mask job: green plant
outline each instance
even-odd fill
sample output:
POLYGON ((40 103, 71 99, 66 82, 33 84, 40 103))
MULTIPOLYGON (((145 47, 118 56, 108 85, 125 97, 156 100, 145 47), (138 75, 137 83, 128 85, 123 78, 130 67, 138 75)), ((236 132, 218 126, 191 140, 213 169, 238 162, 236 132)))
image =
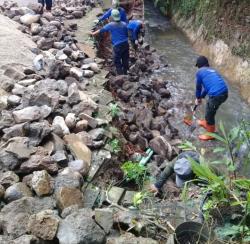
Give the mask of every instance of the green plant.
POLYGON ((195 147, 192 142, 188 141, 185 141, 185 142, 179 145, 178 148, 182 149, 183 151, 187 151, 192 150, 193 151, 197 151, 196 145, 195 147))
POLYGON ((147 169, 145 166, 141 165, 138 163, 130 161, 126 161, 121 167, 122 170, 125 176, 128 181, 135 181, 135 182, 138 186, 142 188, 144 182, 146 178, 147 170, 147 169))
POLYGON ((121 142, 117 139, 114 139, 110 140, 108 144, 110 145, 112 152, 116 154, 120 152, 121 152, 121 142))
POLYGON ((111 114, 112 118, 113 118, 117 117, 120 113, 121 112, 119 107, 118 104, 114 103, 110 103, 109 106, 109 113, 111 114))
POLYGON ((149 195, 149 193, 147 192, 137 192, 133 197, 133 203, 134 207, 138 207, 149 195))

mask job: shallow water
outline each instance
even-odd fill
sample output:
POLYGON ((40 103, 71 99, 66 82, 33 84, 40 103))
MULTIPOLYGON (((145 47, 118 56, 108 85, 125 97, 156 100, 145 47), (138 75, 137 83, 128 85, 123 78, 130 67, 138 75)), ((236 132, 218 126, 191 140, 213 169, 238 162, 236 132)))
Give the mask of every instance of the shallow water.
MULTIPOLYGON (((174 27, 167 18, 162 15, 156 8, 154 8, 152 3, 146 0, 145 5, 145 18, 148 22, 148 32, 147 34, 148 42, 162 55, 169 65, 169 67, 166 71, 162 70, 158 75, 168 80, 169 78, 169 73, 173 73, 176 78, 177 78, 174 83, 176 95, 178 97, 178 90, 185 94, 182 101, 194 100, 195 79, 195 74, 197 70, 194 66, 196 58, 199 54, 194 51, 191 44, 186 36, 179 30, 174 27)), ((242 119, 250 120, 250 107, 243 101, 237 88, 231 84, 229 84, 230 91, 228 100, 221 106, 216 117, 217 121, 222 120, 228 129, 229 128, 235 125, 242 119)), ((203 109, 205 104, 203 103, 203 109)))

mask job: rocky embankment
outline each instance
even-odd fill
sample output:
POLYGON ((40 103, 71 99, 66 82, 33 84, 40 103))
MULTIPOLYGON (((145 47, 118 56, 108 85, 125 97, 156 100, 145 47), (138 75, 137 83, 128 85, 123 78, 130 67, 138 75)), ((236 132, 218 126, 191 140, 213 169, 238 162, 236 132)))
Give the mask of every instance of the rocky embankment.
POLYGON ((78 25, 74 23, 66 24, 65 19, 82 18, 94 5, 94 3, 84 4, 74 1, 58 2, 51 13, 42 13, 41 4, 31 4, 27 7, 19 7, 14 3, 4 3, 1 7, 2 14, 21 24, 17 28, 28 36, 37 44, 30 49, 34 55, 33 67, 17 67, 10 65, 4 65, 1 86, 6 95, 1 98, 1 107, 0 128, 1 132, 0 163, 0 200, 1 204, 0 221, 0 243, 58 243, 62 244, 93 243, 120 243, 126 240, 138 243, 159 243, 155 240, 142 237, 134 237, 131 233, 122 234, 122 230, 134 230, 134 220, 144 231, 142 235, 148 237, 148 227, 155 227, 149 236, 160 240, 159 233, 168 231, 166 215, 157 216, 162 220, 161 224, 153 217, 129 210, 125 207, 133 205, 131 192, 115 186, 111 188, 107 185, 100 189, 89 183, 98 175, 98 170, 113 158, 118 161, 123 158, 130 159, 136 153, 151 147, 155 153, 150 163, 150 174, 157 175, 162 167, 178 153, 176 145, 180 142, 178 131, 168 118, 175 116, 167 81, 152 78, 150 74, 162 65, 158 56, 147 43, 141 47, 137 57, 132 58, 133 62, 128 76, 114 77, 102 68, 105 60, 91 57, 85 46, 80 50, 74 35, 78 25), (112 93, 123 109, 112 123, 108 104, 114 100, 112 93), (123 142, 124 149, 117 157, 107 143, 116 137, 123 142), (105 82, 111 92, 104 90, 105 82), (113 126, 117 127, 122 133, 117 133, 113 126))

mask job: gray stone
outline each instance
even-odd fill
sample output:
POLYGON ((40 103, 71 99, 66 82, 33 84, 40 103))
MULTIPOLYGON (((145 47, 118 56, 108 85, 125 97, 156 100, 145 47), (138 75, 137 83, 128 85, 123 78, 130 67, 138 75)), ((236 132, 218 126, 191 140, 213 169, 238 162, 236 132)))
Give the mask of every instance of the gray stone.
POLYGON ((25 93, 26 89, 25 87, 16 83, 15 85, 14 83, 14 86, 11 92, 13 93, 11 94, 17 95, 21 95, 21 96, 25 93))
POLYGON ((8 145, 6 149, 6 152, 12 153, 13 155, 19 159, 27 159, 31 156, 30 155, 36 152, 36 148, 32 146, 29 145, 29 138, 25 137, 16 137, 9 139, 9 141, 7 143, 8 145))
POLYGON ((32 85, 36 83, 36 79, 24 79, 26 80, 22 80, 17 83, 19 84, 26 87, 32 85))
POLYGON ((94 76, 94 71, 90 70, 84 70, 83 75, 85 77, 90 78, 94 76))
POLYGON ((78 68, 74 67, 70 69, 70 75, 75 78, 79 81, 81 81, 83 78, 83 73, 84 75, 83 70, 82 70, 78 68))
POLYGON ((89 134, 92 138, 94 140, 98 141, 104 139, 105 135, 105 130, 102 128, 99 128, 91 130, 88 132, 89 134))
POLYGON ((45 244, 44 242, 40 242, 42 241, 40 240, 36 237, 32 235, 23 235, 13 240, 9 243, 7 244, 45 244))
POLYGON ((28 9, 29 9, 33 11, 37 14, 41 14, 43 10, 43 7, 41 3, 30 3, 27 5, 28 9))
POLYGON ((81 101, 79 92, 77 86, 77 84, 75 83, 73 83, 69 86, 68 91, 68 103, 72 105, 79 103, 81 101))
POLYGON ((0 153, 0 169, 3 170, 15 170, 21 163, 21 161, 11 153, 6 152, 6 150, 1 150, 0 153))
POLYGON ((73 160, 75 161, 71 161, 68 163, 68 167, 73 170, 79 172, 81 175, 86 176, 88 172, 89 168, 89 165, 85 162, 82 160, 73 160))
POLYGON ((20 17, 20 20, 22 24, 29 26, 33 23, 35 23, 39 21, 40 17, 40 15, 35 15, 27 13, 27 14, 24 15, 20 17))
POLYGON ((34 171, 45 170, 49 172, 50 174, 54 174, 57 173, 58 169, 58 167, 56 163, 52 158, 51 156, 47 156, 45 153, 41 153, 39 152, 36 154, 31 156, 28 160, 21 164, 19 171, 21 173, 23 173, 28 174, 33 172, 34 171))
POLYGON ((45 197, 40 199, 38 198, 29 197, 25 197, 8 204, 3 207, 0 213, 0 219, 1 225, 3 232, 3 234, 11 236, 12 238, 16 238, 27 233, 27 226, 30 215, 37 213, 43 210, 52 209, 54 208, 55 204, 55 203, 51 198, 45 197))
POLYGON ((133 205, 133 201, 134 195, 137 193, 134 191, 126 191, 125 195, 124 196, 122 201, 122 205, 125 207, 128 207, 133 205))
POLYGON ((42 196, 51 194, 53 190, 52 184, 51 182, 51 178, 47 171, 43 170, 44 171, 34 171, 31 183, 32 184, 32 188, 38 196, 42 196))
POLYGON ((18 123, 22 123, 24 122, 37 120, 46 118, 50 113, 51 113, 52 109, 46 105, 40 107, 36 106, 27 107, 23 109, 16 111, 13 112, 13 116, 17 124, 18 123))
POLYGON ((63 218, 67 218, 66 217, 74 212, 79 210, 79 206, 77 205, 72 205, 64 209, 62 210, 64 211, 62 211, 60 216, 63 218))
POLYGON ((43 28, 39 25, 41 24, 36 23, 32 23, 31 26, 30 30, 32 35, 36 35, 40 33, 42 29, 43 28))
POLYGON ((101 209, 97 209, 96 207, 95 212, 95 221, 102 227, 105 232, 106 233, 108 234, 113 226, 113 211, 114 210, 105 208, 101 209))
POLYGON ((63 117, 59 116, 56 116, 53 121, 52 126, 55 127, 57 126, 60 127, 63 133, 63 135, 69 134, 70 133, 69 129, 66 124, 63 117))
POLYGON ((94 244, 101 244, 105 243, 105 234, 103 230, 97 225, 91 217, 90 214, 90 210, 86 211, 85 209, 81 209, 66 217, 59 225, 57 236, 59 240, 60 244, 79 244, 83 243, 94 244))
POLYGON ((94 118, 88 115, 89 114, 82 113, 79 115, 80 119, 88 121, 88 125, 92 128, 93 128, 93 129, 97 127, 98 123, 98 121, 94 118))
POLYGON ((54 43, 54 40, 51 38, 45 38, 43 37, 37 41, 37 45, 39 49, 44 50, 48 50, 52 48, 54 43))
POLYGON ((54 42, 53 47, 60 50, 66 47, 66 44, 63 42, 54 42))
POLYGON ((77 122, 76 125, 76 132, 78 132, 85 131, 88 127, 88 121, 86 120, 81 120, 77 122))
POLYGON ((54 212, 51 210, 44 210, 36 214, 30 216, 29 219, 28 225, 27 227, 30 233, 44 240, 53 240, 56 235, 59 223, 59 217, 57 216, 55 216, 54 212))
POLYGON ((118 187, 113 186, 108 192, 108 197, 111 202, 114 203, 118 204, 122 197, 125 191, 125 189, 118 187))
POLYGON ((12 171, 8 171, 3 173, 0 175, 0 184, 6 188, 7 188, 12 185, 19 182, 20 180, 18 175, 17 175, 12 171))
POLYGON ((71 14, 76 18, 82 18, 83 16, 83 12, 81 11, 75 11, 71 14))
POLYGON ((55 178, 55 192, 56 192, 62 187, 67 187, 76 188, 80 189, 82 185, 83 181, 83 178, 80 173, 77 172, 67 167, 68 168, 64 168, 55 178))
POLYGON ((7 101, 8 105, 12 106, 16 106, 20 104, 21 102, 21 97, 20 97, 16 95, 10 95, 9 97, 8 95, 7 101))
POLYGON ((8 140, 14 137, 23 137, 25 136, 25 132, 24 125, 26 124, 22 123, 24 124, 18 124, 8 128, 4 129, 3 128, 4 136, 3 135, 2 139, 7 140, 8 140))
POLYGON ((30 197, 32 196, 32 192, 31 191, 27 186, 27 185, 21 182, 20 182, 12 185, 6 189, 4 197, 5 201, 9 203, 10 202, 17 200, 23 197, 30 197))
POLYGON ((66 208, 73 205, 78 205, 80 208, 83 207, 83 195, 81 191, 79 189, 75 188, 66 187, 63 187, 59 188, 56 194, 56 199, 58 208, 62 211, 66 208))
POLYGON ((99 188, 92 185, 93 184, 88 184, 87 188, 85 189, 83 197, 84 197, 83 200, 84 204, 84 208, 93 208, 97 199, 100 194, 100 190, 99 188))
POLYGON ((95 72, 96 73, 100 73, 100 69, 96 63, 90 63, 89 65, 91 70, 95 72))
POLYGON ((4 75, 14 80, 21 80, 25 78, 25 74, 21 72, 10 66, 9 66, 5 69, 4 74, 4 75))
POLYGON ((60 151, 56 151, 55 154, 52 155, 52 159, 56 162, 61 166, 62 166, 62 167, 67 165, 68 159, 66 154, 64 150, 58 150, 60 151))
POLYGON ((65 121, 65 122, 69 129, 73 129, 76 125, 76 117, 74 113, 70 113, 66 116, 65 121))
POLYGON ((5 193, 5 189, 1 184, 0 186, 0 200, 4 198, 5 193))

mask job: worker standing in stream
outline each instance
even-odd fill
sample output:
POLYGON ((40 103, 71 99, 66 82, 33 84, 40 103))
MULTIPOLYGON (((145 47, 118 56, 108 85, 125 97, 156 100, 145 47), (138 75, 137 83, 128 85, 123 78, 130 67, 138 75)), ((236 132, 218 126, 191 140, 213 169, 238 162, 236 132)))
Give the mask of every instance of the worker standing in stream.
MULTIPOLYGON (((207 132, 215 132, 215 116, 217 111, 221 104, 227 100, 228 96, 228 87, 225 81, 219 73, 214 69, 210 68, 208 60, 205 56, 201 56, 197 58, 196 66, 199 69, 196 74, 196 98, 195 103, 196 105, 201 104, 203 98, 208 94, 208 99, 206 105, 205 116, 205 120, 198 120, 198 124, 207 130, 207 132)), ((214 137, 204 134, 203 135, 199 135, 199 139, 205 141, 214 139, 214 137)))
POLYGON ((138 42, 139 44, 139 36, 141 32, 142 36, 144 34, 143 31, 144 25, 142 21, 140 20, 130 20, 128 26, 129 37, 134 49, 136 50, 137 48, 138 42))
POLYGON ((126 11, 121 7, 119 5, 119 1, 117 0, 113 0, 112 3, 113 8, 111 8, 102 15, 98 20, 98 22, 101 22, 111 17, 111 13, 113 9, 117 9, 119 11, 120 15, 120 20, 123 22, 128 23, 126 11))
POLYGON ((101 29, 91 33, 92 37, 105 32, 110 32, 111 34, 111 39, 113 47, 114 65, 115 63, 117 74, 120 75, 124 74, 126 75, 129 68, 129 53, 128 34, 127 24, 121 21, 121 18, 120 13, 117 9, 113 9, 111 13, 111 16, 113 20, 112 22, 107 24, 101 29))

